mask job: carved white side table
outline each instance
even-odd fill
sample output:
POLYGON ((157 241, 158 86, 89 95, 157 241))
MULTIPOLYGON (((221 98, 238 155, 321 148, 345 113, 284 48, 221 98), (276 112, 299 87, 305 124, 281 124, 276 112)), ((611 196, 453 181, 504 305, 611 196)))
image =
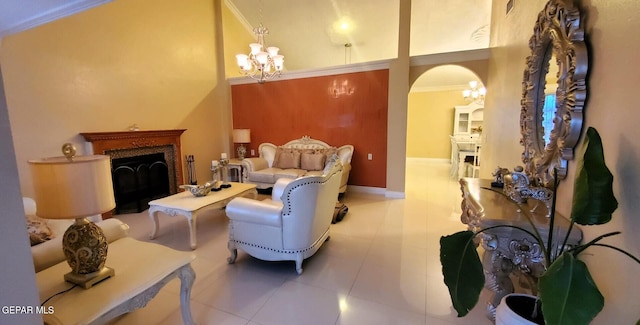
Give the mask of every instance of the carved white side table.
POLYGON ((242 182, 243 180, 242 175, 243 171, 242 160, 240 159, 230 159, 227 166, 232 181, 233 180, 237 180, 238 182, 242 182))
MULTIPOLYGON (((191 253, 182 252, 161 245, 139 241, 126 236, 109 244, 106 265, 115 270, 115 275, 87 289, 76 287, 52 298, 43 305, 47 311, 50 307, 54 313, 44 315, 45 324, 103 324, 118 316, 143 307, 153 298, 166 283, 177 277, 181 280, 180 300, 183 323, 187 325, 194 325, 190 308, 190 295, 195 276, 190 264, 194 257, 191 253)), ((71 269, 65 261, 35 274, 41 302, 74 285, 64 281, 64 275, 71 269)))

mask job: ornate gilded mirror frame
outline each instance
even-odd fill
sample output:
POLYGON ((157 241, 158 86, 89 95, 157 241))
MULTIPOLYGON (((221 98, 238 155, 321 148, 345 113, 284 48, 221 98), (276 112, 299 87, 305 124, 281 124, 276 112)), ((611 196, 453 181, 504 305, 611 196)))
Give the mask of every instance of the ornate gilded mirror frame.
POLYGON ((525 147, 521 158, 525 165, 525 170, 533 186, 553 187, 554 167, 558 172, 558 178, 563 179, 566 175, 567 161, 573 159, 573 151, 581 132, 583 119, 583 110, 587 94, 586 79, 588 68, 588 56, 581 19, 580 11, 571 0, 550 0, 539 14, 534 27, 534 33, 529 42, 531 54, 526 60, 527 66, 524 72, 521 106, 521 144, 525 147), (554 58, 558 68, 557 77, 557 88, 555 94, 555 113, 551 112, 553 116, 553 129, 545 134, 543 110, 545 103, 545 93, 546 79, 552 58, 554 58))

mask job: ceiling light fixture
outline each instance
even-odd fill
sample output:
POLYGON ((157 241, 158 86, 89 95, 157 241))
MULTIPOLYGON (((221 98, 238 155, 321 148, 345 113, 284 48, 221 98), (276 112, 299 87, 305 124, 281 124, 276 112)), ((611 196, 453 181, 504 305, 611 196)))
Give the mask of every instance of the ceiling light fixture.
MULTIPOLYGON (((253 43, 249 44, 251 51, 249 55, 241 54, 236 54, 237 63, 240 68, 242 73, 252 79, 256 80, 261 84, 268 80, 280 75, 284 65, 284 56, 278 54, 280 48, 276 47, 265 47, 264 40, 264 36, 269 34, 269 30, 260 22, 259 26, 253 29, 253 31, 257 37, 257 43, 253 43)), ((260 16, 262 16, 262 10, 260 7, 260 16)))
POLYGON ((472 89, 467 89, 463 90, 463 95, 464 99, 476 102, 477 103, 482 105, 484 104, 484 100, 487 92, 485 87, 482 87, 478 88, 479 84, 478 85, 478 81, 470 81, 468 86, 472 89))

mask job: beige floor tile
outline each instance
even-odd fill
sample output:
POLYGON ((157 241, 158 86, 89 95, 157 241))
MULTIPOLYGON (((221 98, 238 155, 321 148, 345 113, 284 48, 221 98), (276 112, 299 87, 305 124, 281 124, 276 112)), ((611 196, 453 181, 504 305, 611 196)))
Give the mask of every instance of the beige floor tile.
MULTIPOLYGON (((349 191, 342 200, 350 209, 343 221, 331 226, 331 239, 312 257, 303 262, 303 275, 296 274, 294 261, 269 262, 256 259, 239 250, 237 261, 231 265, 227 264, 228 221, 223 210, 213 211, 197 219, 197 250, 190 250, 187 223, 184 217, 160 216, 160 231, 156 239, 149 240, 152 223, 146 212, 116 216, 131 226, 130 235, 140 240, 159 243, 178 250, 193 252, 195 259, 192 265, 197 274, 192 294, 192 312, 197 324, 241 324, 258 325, 281 324, 427 324, 431 325, 470 324, 492 324, 484 315, 484 299, 466 318, 457 318, 452 309, 447 289, 443 283, 439 258, 439 237, 465 228, 460 222, 460 191, 458 182, 449 178, 449 164, 409 159, 407 163, 406 199, 388 198, 383 196, 349 191)), ((174 279, 146 307, 115 320, 113 324, 181 324, 181 317, 178 298, 180 283, 174 279)))

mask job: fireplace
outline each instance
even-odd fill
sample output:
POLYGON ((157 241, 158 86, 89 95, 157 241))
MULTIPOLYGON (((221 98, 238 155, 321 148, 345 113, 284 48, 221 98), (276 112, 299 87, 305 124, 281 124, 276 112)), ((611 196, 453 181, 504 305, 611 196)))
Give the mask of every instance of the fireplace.
POLYGON ((141 212, 148 208, 148 202, 153 199, 177 193, 179 185, 183 182, 180 136, 185 130, 180 129, 176 130, 138 131, 81 133, 85 140, 92 143, 93 153, 111 156, 116 204, 115 214, 122 213, 141 212))
POLYGON ((112 173, 115 199, 116 203, 115 214, 131 213, 134 212, 138 213, 148 209, 150 201, 170 195, 169 169, 163 153, 152 153, 120 158, 112 158, 112 173))

